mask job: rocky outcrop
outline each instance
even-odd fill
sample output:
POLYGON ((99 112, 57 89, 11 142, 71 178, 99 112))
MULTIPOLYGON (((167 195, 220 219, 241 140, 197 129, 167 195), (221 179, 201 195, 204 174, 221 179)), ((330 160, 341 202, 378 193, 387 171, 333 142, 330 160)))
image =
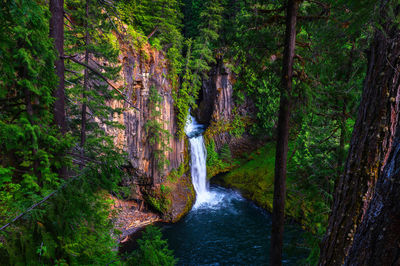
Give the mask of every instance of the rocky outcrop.
POLYGON ((216 66, 212 68, 208 79, 203 81, 202 90, 197 109, 195 113, 197 120, 204 124, 208 125, 205 135, 206 145, 211 141, 215 142, 215 150, 219 153, 224 146, 228 146, 233 157, 239 157, 245 153, 249 152, 258 147, 258 141, 253 138, 247 131, 247 127, 251 124, 253 119, 250 114, 255 114, 254 106, 250 100, 245 98, 242 104, 237 104, 234 99, 233 87, 235 80, 235 75, 223 64, 222 60, 218 60, 216 66))
POLYGON ((132 187, 134 198, 144 198, 151 204, 155 205, 158 200, 165 198, 166 191, 177 197, 168 197, 169 203, 166 208, 161 210, 164 218, 169 221, 175 220, 190 209, 194 196, 189 173, 180 171, 182 175, 176 178, 175 183, 167 180, 167 176, 174 170, 182 168, 189 159, 185 155, 187 148, 184 140, 175 137, 177 126, 172 95, 173 88, 168 77, 168 63, 162 51, 151 48, 147 43, 142 43, 140 47, 136 47, 129 42, 129 38, 118 36, 120 51, 119 60, 122 68, 120 74, 121 78, 115 85, 122 93, 125 99, 111 102, 112 107, 124 109, 122 113, 114 116, 114 120, 125 126, 125 129, 111 129, 107 132, 115 136, 115 145, 123 149, 128 155, 129 166, 132 177, 129 183, 132 187), (150 91, 155 89, 161 101, 156 105, 150 100, 150 91), (150 122, 159 124, 160 132, 150 132, 150 122))

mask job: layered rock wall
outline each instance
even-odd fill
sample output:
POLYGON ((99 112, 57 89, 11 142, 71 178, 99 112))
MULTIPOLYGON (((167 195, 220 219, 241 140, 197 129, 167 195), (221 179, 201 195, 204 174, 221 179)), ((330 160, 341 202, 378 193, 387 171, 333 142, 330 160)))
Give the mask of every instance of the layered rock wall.
POLYGON ((202 93, 198 104, 198 108, 195 112, 196 117, 201 123, 209 125, 205 133, 206 142, 213 140, 218 153, 224 145, 228 145, 233 156, 237 157, 246 152, 253 150, 257 147, 256 142, 247 131, 247 126, 252 123, 252 119, 250 115, 255 113, 253 104, 247 97, 242 104, 235 104, 233 87, 235 80, 235 76, 230 69, 225 66, 221 59, 218 63, 214 66, 209 74, 209 78, 203 81, 202 93), (235 134, 238 127, 243 127, 243 134, 235 134))
POLYGON ((187 147, 184 140, 176 138, 177 124, 172 94, 173 88, 171 82, 168 78, 168 63, 162 51, 151 48, 146 42, 141 48, 135 47, 129 42, 129 38, 119 39, 120 54, 119 59, 121 66, 120 79, 115 85, 124 95, 125 100, 115 100, 109 104, 115 108, 123 108, 123 114, 113 116, 115 120, 126 127, 123 129, 110 129, 108 133, 115 136, 115 145, 121 148, 127 153, 132 175, 131 186, 138 198, 142 197, 162 213, 166 220, 174 220, 190 209, 194 196, 190 175, 187 168, 188 164, 187 147), (161 134, 157 137, 164 135, 156 144, 151 144, 149 133, 146 127, 150 120, 156 120, 168 134, 161 134), (162 100, 157 107, 150 103, 150 88, 155 88, 162 100), (162 146, 160 142, 165 142, 167 147, 162 148, 164 154, 167 161, 160 169, 157 153, 162 146), (179 168, 186 171, 180 171, 181 175, 173 181, 167 179, 168 175, 179 168), (152 108, 157 108, 160 115, 154 118, 152 108))

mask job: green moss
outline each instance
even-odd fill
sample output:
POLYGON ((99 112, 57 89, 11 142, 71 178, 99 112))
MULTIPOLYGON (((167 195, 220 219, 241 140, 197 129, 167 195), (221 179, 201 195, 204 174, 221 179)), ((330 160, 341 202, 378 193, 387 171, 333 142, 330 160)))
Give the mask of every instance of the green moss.
POLYGON ((223 149, 221 149, 221 154, 219 154, 216 150, 215 143, 213 139, 211 139, 206 142, 207 158, 206 162, 207 166, 207 177, 208 179, 220 173, 223 173, 228 171, 238 165, 238 161, 236 161, 232 160, 231 154, 228 145, 224 145, 223 149))
POLYGON ((164 180, 164 182, 158 186, 155 186, 150 192, 149 190, 145 196, 146 202, 152 206, 157 211, 161 213, 165 221, 176 222, 191 209, 195 196, 194 189, 191 180, 190 171, 189 158, 186 154, 187 152, 187 148, 185 148, 184 162, 181 163, 178 168, 172 170, 164 180))
MULTIPOLYGON (((253 201, 258 205, 267 210, 272 212, 273 200, 273 189, 275 158, 275 143, 267 143, 266 145, 248 156, 248 161, 242 162, 239 166, 223 176, 219 176, 215 182, 220 184, 240 190, 245 197, 253 201)), ((306 201, 301 190, 296 185, 296 179, 292 177, 287 177, 287 194, 285 208, 286 214, 302 224, 303 227, 311 231, 316 231, 312 222, 313 208, 321 201, 317 196, 314 202, 306 201)))
POLYGON ((181 163, 178 168, 174 169, 171 170, 167 177, 168 181, 173 182, 175 182, 179 180, 179 178, 183 176, 188 170, 189 164, 187 163, 181 163))
POLYGON ((163 214, 167 212, 169 208, 168 209, 168 205, 170 205, 170 203, 165 197, 161 197, 153 196, 148 195, 145 199, 146 199, 146 202, 150 204, 154 209, 163 214))

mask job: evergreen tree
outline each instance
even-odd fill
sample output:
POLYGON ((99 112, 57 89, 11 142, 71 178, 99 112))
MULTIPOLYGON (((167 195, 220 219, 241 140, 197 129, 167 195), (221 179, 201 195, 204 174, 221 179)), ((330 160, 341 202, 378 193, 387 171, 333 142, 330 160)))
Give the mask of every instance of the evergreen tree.
POLYGON ((120 126, 110 118, 116 113, 120 113, 121 109, 113 109, 110 105, 111 101, 121 99, 119 92, 108 84, 117 79, 120 69, 117 65, 118 61, 118 52, 111 42, 116 38, 112 34, 113 22, 106 5, 100 5, 96 2, 88 0, 84 2, 72 0, 68 0, 66 4, 69 17, 66 35, 66 58, 70 59, 67 66, 68 76, 67 95, 69 99, 68 113, 71 131, 80 141, 79 148, 81 155, 85 154, 91 158, 96 158, 106 150, 110 151, 114 150, 111 138, 106 136, 106 129, 120 126))
POLYGON ((280 99, 279 116, 277 128, 277 135, 274 182, 274 193, 272 219, 271 246, 271 265, 282 265, 283 230, 284 226, 284 217, 286 190, 286 179, 287 157, 288 149, 290 109, 291 107, 291 95, 293 88, 293 69, 295 53, 296 29, 297 18, 299 3, 293 0, 289 0, 287 4, 286 23, 286 29, 283 59, 280 99))
POLYGON ((35 1, 11 1, 1 9, 1 67, 2 71, 0 100, 1 106, 0 126, 1 138, 1 205, 0 218, 2 224, 10 223, 11 218, 19 214, 18 219, 1 232, 0 256, 3 264, 104 264, 116 259, 115 241, 111 236, 112 226, 109 216, 110 203, 103 191, 116 189, 121 176, 121 166, 125 160, 120 151, 114 148, 113 139, 106 135, 105 128, 116 124, 108 121, 115 110, 105 104, 115 98, 115 90, 108 89, 108 84, 104 80, 113 79, 120 69, 113 66, 116 62, 116 53, 109 41, 111 24, 106 11, 96 4, 87 9, 91 2, 70 1, 66 4, 74 9, 70 11, 67 39, 67 57, 76 61, 67 68, 72 77, 67 76, 70 85, 67 89, 69 101, 68 116, 70 120, 69 132, 62 137, 53 123, 53 114, 51 106, 54 102, 52 95, 57 86, 57 81, 53 66, 56 56, 53 47, 52 39, 48 39, 49 29, 49 13, 47 7, 39 4, 35 1), (85 124, 79 115, 84 110, 82 102, 86 104, 88 116, 86 130, 81 126, 85 124), (65 180, 57 174, 60 167, 68 167, 68 176, 65 180), (64 156, 71 153, 73 165, 64 156), (82 54, 88 61, 78 61, 82 54), (103 65, 102 59, 110 65, 103 65), (91 71, 83 69, 82 64, 91 71), (85 153, 80 153, 84 147, 85 153))
POLYGON ((162 239, 162 235, 160 230, 156 227, 152 226, 148 226, 140 239, 138 240, 139 248, 133 252, 130 256, 127 261, 129 265, 140 265, 151 266, 164 265, 169 266, 176 265, 177 260, 174 258, 173 253, 168 247, 167 241, 162 239))
MULTIPOLYGON (((48 39, 49 31, 49 9, 35 1, 26 1, 9 1, 0 8, 0 43, 0 59, 1 83, 0 92, 0 222, 3 226, 17 215, 59 187, 65 181, 58 174, 60 168, 68 163, 64 156, 65 152, 69 145, 68 137, 61 137, 58 128, 54 127, 52 107, 54 103, 53 93, 57 85, 57 79, 53 67, 56 57, 52 39, 48 39)), ((41 245, 31 237, 33 228, 37 228, 36 219, 43 216, 45 212, 41 210, 35 210, 24 217, 23 223, 13 225, 1 232, 0 255, 3 263, 9 263, 13 264, 27 262, 35 256, 36 248, 41 245), (14 245, 19 245, 13 250, 14 245)))

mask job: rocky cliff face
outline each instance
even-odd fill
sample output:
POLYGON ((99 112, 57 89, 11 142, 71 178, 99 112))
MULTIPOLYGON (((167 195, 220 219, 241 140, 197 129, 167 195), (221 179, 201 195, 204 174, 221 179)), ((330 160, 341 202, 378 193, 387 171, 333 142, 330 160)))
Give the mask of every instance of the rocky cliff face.
POLYGON ((194 194, 188 169, 187 147, 184 140, 177 139, 175 135, 177 125, 175 117, 172 93, 173 88, 168 78, 168 65, 163 53, 152 48, 146 43, 139 48, 133 46, 129 41, 119 38, 120 53, 119 60, 122 67, 120 75, 121 79, 114 85, 120 89, 126 100, 114 101, 110 104, 114 107, 124 109, 123 113, 113 118, 125 126, 125 129, 117 129, 109 130, 109 133, 115 136, 115 144, 127 151, 132 177, 130 184, 135 192, 135 197, 141 197, 145 199, 163 214, 164 219, 172 222, 189 210, 194 198, 194 194), (153 88, 161 99, 157 106, 151 103, 150 92, 153 88), (163 133, 149 131, 151 121, 159 125, 163 133), (172 172, 181 174, 173 179, 168 177, 172 172), (158 138, 155 144, 149 138, 158 138), (154 115, 155 108, 158 115, 154 115), (136 106, 139 110, 132 107, 136 106))
POLYGON ((219 59, 217 65, 213 68, 209 74, 209 79, 204 81, 201 95, 195 115, 199 122, 209 125, 205 133, 206 144, 214 142, 216 152, 220 152, 224 145, 228 147, 233 157, 240 157, 243 153, 251 151, 257 147, 258 143, 247 131, 247 127, 251 124, 252 120, 250 114, 256 113, 254 109, 255 108, 250 100, 246 98, 241 105, 234 102, 233 86, 235 81, 235 75, 219 59))

